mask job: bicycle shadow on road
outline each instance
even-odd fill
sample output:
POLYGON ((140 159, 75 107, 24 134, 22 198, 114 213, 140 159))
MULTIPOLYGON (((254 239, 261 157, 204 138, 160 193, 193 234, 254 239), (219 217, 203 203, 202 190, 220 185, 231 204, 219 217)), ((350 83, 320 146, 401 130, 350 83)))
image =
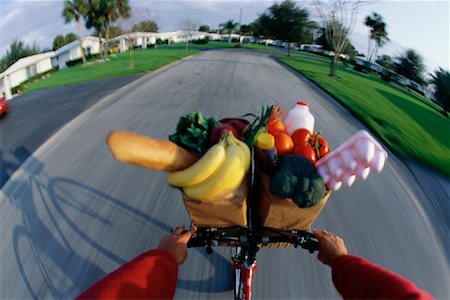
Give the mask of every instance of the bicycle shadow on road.
POLYGON ((0 149, 0 188, 5 184, 16 170, 20 167, 22 163, 26 161, 27 158, 31 156, 31 153, 23 146, 15 148, 15 150, 6 152, 0 149))
MULTIPOLYGON (((150 236, 157 231, 170 232, 171 226, 101 191, 80 182, 65 177, 53 177, 45 173, 45 165, 31 155, 20 170, 19 174, 9 181, 2 193, 9 201, 3 203, 0 218, 9 227, 2 230, 4 242, 12 238, 10 245, 6 244, 5 250, 11 257, 7 268, 5 263, 2 272, 12 274, 1 283, 5 291, 0 292, 0 298, 40 298, 44 297, 61 298, 73 298, 102 278, 109 272, 126 262, 133 251, 133 246, 129 243, 124 246, 129 248, 124 251, 122 240, 142 239, 142 236, 150 236), (115 219, 110 217, 112 213, 120 214, 126 219, 131 219, 132 227, 139 228, 135 233, 131 229, 126 237, 121 231, 114 237, 115 219), (114 233, 99 240, 103 231, 109 230, 114 233), (14 281, 13 278, 20 278, 23 282, 14 281), (109 266, 107 271, 103 266, 109 266)), ((188 290, 210 292, 228 291, 232 288, 224 285, 224 277, 232 278, 223 272, 216 272, 213 276, 205 280, 193 281, 179 280, 178 287, 188 290)), ((223 264, 230 263, 219 255, 208 255, 202 249, 198 249, 217 270, 223 270, 223 264)))

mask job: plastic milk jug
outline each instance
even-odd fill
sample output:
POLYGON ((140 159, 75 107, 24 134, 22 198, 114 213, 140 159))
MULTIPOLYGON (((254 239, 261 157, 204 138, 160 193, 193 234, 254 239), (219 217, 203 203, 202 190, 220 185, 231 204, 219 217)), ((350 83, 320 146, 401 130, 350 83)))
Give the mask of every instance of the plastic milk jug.
POLYGON ((304 128, 308 130, 313 134, 314 126, 314 116, 310 113, 308 103, 306 102, 297 102, 294 108, 291 109, 288 113, 285 122, 286 129, 288 134, 291 135, 296 129, 304 128))

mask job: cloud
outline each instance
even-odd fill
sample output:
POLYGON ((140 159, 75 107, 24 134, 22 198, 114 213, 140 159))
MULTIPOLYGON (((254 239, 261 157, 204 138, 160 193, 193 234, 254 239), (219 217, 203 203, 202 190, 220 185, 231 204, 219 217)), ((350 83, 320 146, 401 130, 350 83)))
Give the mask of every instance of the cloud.
POLYGON ((2 16, 0 20, 2 29, 5 28, 12 26, 13 26, 13 23, 17 16, 19 16, 20 12, 21 12, 20 9, 16 9, 12 11, 5 16, 4 17, 2 16))

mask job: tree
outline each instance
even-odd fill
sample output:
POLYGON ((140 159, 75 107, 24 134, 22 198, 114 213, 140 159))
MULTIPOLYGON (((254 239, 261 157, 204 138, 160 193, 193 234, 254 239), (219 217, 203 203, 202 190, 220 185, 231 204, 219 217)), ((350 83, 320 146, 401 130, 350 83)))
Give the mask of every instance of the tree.
POLYGON ((327 40, 332 47, 335 54, 331 63, 329 74, 331 76, 335 76, 342 51, 346 48, 349 41, 348 37, 353 29, 358 12, 360 7, 366 3, 362 0, 347 1, 349 0, 329 0, 331 1, 314 0, 315 6, 322 21, 325 31, 327 40))
POLYGON ((79 44, 80 50, 81 48, 81 53, 83 64, 86 63, 86 59, 82 43, 81 30, 81 18, 86 14, 87 10, 87 5, 85 0, 66 0, 64 4, 63 15, 66 23, 70 22, 75 19, 77 23, 77 32, 79 44))
POLYGON ((28 56, 40 53, 40 51, 39 47, 38 47, 35 42, 32 46, 28 46, 24 44, 25 43, 20 40, 15 40, 10 46, 9 50, 7 50, 6 54, 2 60, 1 59, 0 68, 0 73, 7 69, 10 66, 20 59, 28 56))
POLYGON ((66 41, 64 36, 62 35, 58 35, 54 38, 53 43, 52 51, 58 49, 66 44, 66 41))
MULTIPOLYGON (((110 38, 114 38, 118 36, 122 35, 126 33, 127 32, 120 27, 120 26, 113 25, 109 27, 109 36, 110 38)), ((106 29, 104 29, 103 33, 102 31, 102 36, 105 36, 106 34, 106 29)), ((95 34, 97 37, 99 33, 96 31, 95 30, 95 34)))
POLYGON ((120 18, 128 18, 130 15, 131 8, 128 0, 102 0, 106 3, 104 4, 105 24, 106 31, 105 35, 106 45, 104 51, 104 56, 106 59, 107 53, 109 46, 109 32, 111 24, 112 23, 120 18))
POLYGON ((210 32, 210 27, 207 25, 201 25, 198 29, 198 31, 205 32, 210 32))
POLYGON ((158 32, 158 26, 156 22, 152 20, 145 20, 147 21, 142 21, 137 24, 133 25, 133 26, 131 29, 132 32, 158 32))
POLYGON ((104 60, 104 57, 103 53, 103 35, 102 33, 106 31, 106 17, 105 13, 106 9, 106 0, 89 0, 87 4, 86 12, 84 16, 86 23, 86 28, 94 28, 98 34, 100 49, 100 54, 104 60))
POLYGON ((395 65, 394 61, 392 57, 388 55, 382 55, 377 58, 375 62, 384 67, 390 70, 393 70, 395 65))
POLYGON ((65 44, 68 44, 72 42, 77 40, 78 38, 76 34, 71 32, 67 34, 66 33, 65 40, 65 44))
MULTIPOLYGON (((321 45, 323 50, 326 50, 333 51, 333 47, 327 40, 325 28, 321 28, 320 31, 320 35, 315 41, 316 44, 321 45)), ((351 42, 347 40, 346 44, 347 44, 345 48, 342 51, 343 54, 346 54, 353 58, 356 56, 357 52, 355 48, 351 43, 351 42)))
POLYGON ((264 13, 260 15, 257 21, 258 22, 264 36, 288 42, 288 56, 290 56, 290 49, 291 43, 296 42, 303 43, 311 33, 309 33, 314 23, 309 20, 309 12, 305 9, 297 7, 295 2, 292 0, 286 0, 281 3, 276 3, 267 9, 264 13))
POLYGON ((257 30, 256 24, 254 22, 247 25, 243 24, 240 29, 241 35, 248 36, 254 36, 256 34, 257 30))
POLYGON ((193 20, 188 18, 185 18, 180 20, 180 27, 183 32, 184 32, 183 35, 186 39, 186 52, 188 49, 189 39, 192 35, 193 31, 195 31, 198 27, 197 23, 193 20))
POLYGON ((228 34, 228 43, 231 43, 231 35, 233 31, 237 28, 238 24, 238 23, 230 19, 227 22, 219 24, 219 27, 223 30, 228 34))
POLYGON ((368 55, 367 53, 368 62, 371 62, 373 56, 377 56, 378 49, 384 45, 385 43, 389 41, 388 35, 386 31, 386 24, 384 21, 382 16, 374 12, 371 16, 367 16, 364 24, 370 28, 370 32, 368 46, 368 55), (374 41, 374 45, 372 47, 371 43, 372 39, 374 41))
MULTIPOLYGON (((151 10, 147 7, 143 6, 133 5, 130 11, 130 16, 126 18, 120 18, 114 23, 121 28, 131 28, 142 20, 155 20, 155 24, 159 18, 157 12, 151 10)), ((134 59, 133 55, 135 43, 135 36, 133 32, 128 29, 124 34, 124 42, 127 42, 123 46, 128 47, 129 57, 129 68, 134 68, 134 59)))
POLYGON ((437 101, 441 102, 443 109, 443 114, 447 117, 450 110, 450 73, 441 68, 439 68, 434 74, 430 74, 432 79, 431 78, 431 83, 435 86, 435 91, 434 95, 437 101))
POLYGON ((112 38, 125 34, 125 31, 119 26, 110 26, 109 31, 110 38, 112 38))
POLYGON ((423 79, 423 75, 425 68, 422 57, 418 53, 411 49, 407 49, 403 55, 396 57, 397 62, 395 64, 395 72, 403 76, 420 84, 424 84, 425 80, 423 79))

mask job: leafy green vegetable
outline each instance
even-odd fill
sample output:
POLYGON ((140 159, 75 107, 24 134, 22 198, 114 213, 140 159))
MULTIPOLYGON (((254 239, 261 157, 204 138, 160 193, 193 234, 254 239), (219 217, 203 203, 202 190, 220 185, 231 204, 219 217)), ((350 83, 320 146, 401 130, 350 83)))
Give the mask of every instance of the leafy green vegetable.
POLYGON ((193 111, 188 114, 180 118, 177 124, 176 131, 175 133, 169 136, 169 140, 177 144, 178 145, 193 151, 200 154, 204 154, 211 146, 208 140, 208 135, 211 129, 219 123, 214 117, 204 118, 201 112, 193 111))
POLYGON ((279 168, 272 177, 270 184, 270 191, 272 194, 282 198, 292 198, 295 203, 301 208, 305 208, 313 206, 319 202, 324 196, 326 191, 323 179, 318 173, 314 165, 307 159, 303 157, 294 155, 285 155, 280 158, 280 163, 279 168))

